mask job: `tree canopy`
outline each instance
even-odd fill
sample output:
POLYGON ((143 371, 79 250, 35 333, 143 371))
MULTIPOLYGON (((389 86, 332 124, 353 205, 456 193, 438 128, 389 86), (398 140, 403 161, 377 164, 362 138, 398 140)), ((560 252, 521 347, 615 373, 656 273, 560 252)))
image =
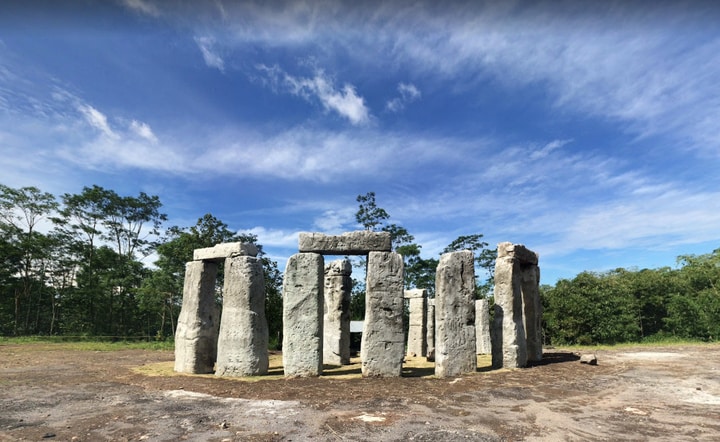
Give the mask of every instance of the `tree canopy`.
MULTIPOLYGON (((266 311, 273 347, 282 341, 282 275, 276 263, 266 256, 255 235, 238 233, 210 213, 200 216, 194 225, 162 228, 167 219, 159 198, 142 192, 135 196, 122 195, 99 186, 86 187, 76 194, 64 194, 59 198, 34 187, 13 188, 0 184, 0 335, 51 334, 73 336, 141 337, 147 339, 165 339, 173 336, 182 299, 185 264, 192 259, 193 250, 226 242, 241 241, 257 244, 265 273, 266 311), (158 256, 151 269, 140 260, 151 252, 158 256)), ((672 337, 716 342, 720 334, 720 248, 708 254, 679 256, 676 268, 630 270, 620 268, 604 272, 585 272, 540 288, 544 312, 543 330, 546 344, 606 344, 672 337)), ((433 296, 438 257, 422 257, 422 247, 406 227, 392 222, 388 211, 378 206, 374 191, 358 196, 357 223, 367 230, 389 232, 394 249, 405 259, 405 287, 425 289, 433 296)), ((476 297, 491 297, 495 254, 479 232, 459 236, 441 251, 473 250, 478 278, 476 297)), ((356 281, 351 302, 353 319, 364 317, 364 283, 356 281)), ((217 302, 222 303, 222 268, 218 279, 217 302)))

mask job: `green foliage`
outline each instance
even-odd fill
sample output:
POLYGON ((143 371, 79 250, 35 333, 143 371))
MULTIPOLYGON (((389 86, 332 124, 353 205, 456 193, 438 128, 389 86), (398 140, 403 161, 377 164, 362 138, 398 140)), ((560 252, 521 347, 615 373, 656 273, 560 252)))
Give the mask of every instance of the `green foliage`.
POLYGON ((366 296, 365 283, 354 278, 353 279, 353 286, 351 294, 350 311, 351 320, 363 320, 365 316, 366 296))
POLYGON ((356 221, 360 224, 367 230, 372 231, 376 231, 378 227, 382 225, 390 217, 384 209, 377 207, 375 200, 375 192, 369 192, 364 195, 358 195, 356 200, 359 204, 359 208, 356 214, 356 221))
MULTIPOLYGON (((238 241, 256 243, 255 235, 238 234, 229 230, 227 225, 210 214, 205 215, 192 227, 171 227, 160 241, 155 240, 166 217, 160 210, 162 205, 158 197, 140 193, 136 196, 123 196, 99 186, 85 187, 80 194, 63 194, 60 206, 53 195, 32 187, 14 189, 0 184, 0 335, 31 335, 106 336, 114 339, 135 337, 163 341, 173 336, 181 305, 185 263, 191 261, 194 249, 213 246, 219 243, 238 241), (154 251, 160 256, 153 271, 146 268, 138 259, 154 251), (39 233, 38 224, 45 219, 52 221, 52 229, 46 233, 39 233)), ((266 307, 271 335, 277 341, 281 340, 282 320, 282 276, 275 262, 266 257, 258 244, 259 254, 265 271, 266 307)), ((222 286, 222 268, 218 284, 222 286)))
POLYGON ((571 280, 559 280, 555 287, 543 286, 541 290, 544 312, 544 324, 546 340, 554 344, 610 344, 620 342, 629 342, 678 339, 691 340, 716 341, 720 335, 720 293, 718 289, 720 282, 720 248, 711 254, 696 256, 680 256, 679 261, 681 267, 675 270, 668 268, 634 271, 619 269, 600 274, 583 272, 571 280))

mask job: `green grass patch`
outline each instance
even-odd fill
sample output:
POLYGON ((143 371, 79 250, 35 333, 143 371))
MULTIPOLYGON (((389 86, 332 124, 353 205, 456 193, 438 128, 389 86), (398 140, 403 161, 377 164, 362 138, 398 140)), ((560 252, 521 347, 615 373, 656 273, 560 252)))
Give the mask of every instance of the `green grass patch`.
POLYGON ((612 344, 584 345, 560 345, 553 347, 557 350, 584 351, 606 350, 651 347, 669 347, 669 348, 688 345, 698 346, 707 345, 717 345, 717 343, 712 343, 700 340, 684 339, 672 336, 659 337, 651 336, 645 339, 641 342, 636 342, 612 344))
POLYGON ((26 336, 24 337, 0 337, 0 345, 21 345, 46 346, 50 349, 65 350, 92 351, 113 351, 133 349, 150 350, 166 350, 170 351, 174 349, 174 341, 150 341, 138 339, 136 340, 119 340, 115 338, 77 336, 73 337, 63 336, 26 336))

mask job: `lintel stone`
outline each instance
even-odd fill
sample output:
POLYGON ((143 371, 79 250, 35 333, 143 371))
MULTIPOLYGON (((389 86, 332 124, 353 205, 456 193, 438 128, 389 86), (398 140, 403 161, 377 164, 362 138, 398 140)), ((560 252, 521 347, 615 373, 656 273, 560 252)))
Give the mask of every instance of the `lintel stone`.
POLYGON ((235 242, 231 243, 221 243, 213 247, 197 249, 194 250, 193 257, 195 261, 223 262, 226 258, 234 256, 257 256, 258 252, 257 246, 250 243, 235 242))
POLYGON ((387 252, 391 251, 392 246, 390 234, 386 232, 355 231, 344 233, 341 235, 327 235, 320 233, 301 232, 299 235, 299 253, 310 252, 329 255, 366 255, 372 251, 382 251, 387 252))
POLYGON ((537 265, 539 260, 537 253, 534 252, 528 249, 522 244, 514 244, 510 242, 503 242, 498 244, 498 249, 497 247, 498 254, 497 258, 502 258, 508 256, 519 260, 521 264, 526 264, 537 265))
POLYGON ((427 298, 427 290, 425 289, 409 289, 404 291, 404 298, 406 299, 423 298, 427 298))

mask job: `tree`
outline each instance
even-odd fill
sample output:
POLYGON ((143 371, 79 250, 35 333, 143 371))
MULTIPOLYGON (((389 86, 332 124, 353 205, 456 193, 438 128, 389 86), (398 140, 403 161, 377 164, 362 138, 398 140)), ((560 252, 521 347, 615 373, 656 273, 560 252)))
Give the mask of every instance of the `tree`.
POLYGON ((58 205, 53 195, 39 190, 35 187, 24 187, 16 189, 0 184, 0 228, 9 239, 21 256, 19 270, 21 286, 14 294, 14 317, 13 334, 17 335, 22 330, 29 333, 31 306, 33 295, 38 299, 36 305, 40 305, 43 288, 38 282, 43 276, 38 272, 42 269, 37 264, 42 258, 45 251, 42 246, 46 236, 37 231, 39 223, 50 215, 57 209, 58 205), (23 302, 25 306, 25 321, 21 323, 21 309, 23 302))
POLYGON ((377 207, 375 200, 375 192, 369 192, 364 195, 358 195, 356 200, 359 204, 359 208, 356 214, 356 221, 369 231, 377 231, 377 228, 383 224, 390 217, 384 209, 377 207))
POLYGON ((77 289, 66 298, 66 305, 72 306, 75 313, 73 317, 68 317, 68 325, 80 333, 119 333, 124 334, 137 332, 137 326, 134 322, 134 313, 138 308, 137 290, 145 270, 137 259, 138 255, 145 256, 152 251, 155 245, 151 238, 158 235, 159 227, 168 217, 159 211, 162 205, 158 197, 141 192, 136 196, 120 196, 114 191, 96 185, 84 188, 80 194, 63 194, 63 208, 54 219, 58 231, 73 245, 67 250, 74 252, 78 258, 77 289), (114 323, 110 327, 108 321, 114 323))
POLYGON ((546 330, 545 334, 550 337, 552 344, 579 344, 583 345, 602 344, 611 344, 634 341, 640 337, 640 333, 635 298, 625 290, 624 284, 612 273, 601 274, 583 271, 572 280, 560 280, 553 289, 543 289, 542 295, 546 330))

